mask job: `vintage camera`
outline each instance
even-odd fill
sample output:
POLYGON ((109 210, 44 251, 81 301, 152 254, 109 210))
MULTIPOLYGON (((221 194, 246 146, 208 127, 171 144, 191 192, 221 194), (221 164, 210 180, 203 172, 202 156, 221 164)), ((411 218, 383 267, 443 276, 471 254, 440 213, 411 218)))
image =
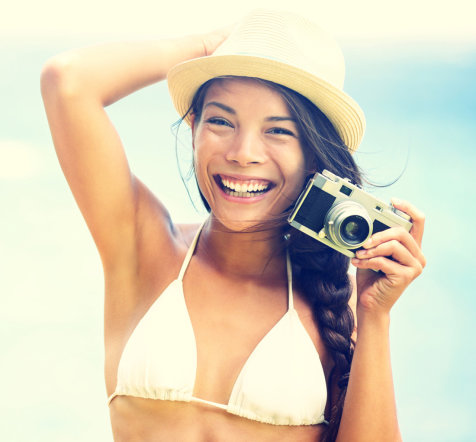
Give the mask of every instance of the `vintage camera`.
POLYGON ((372 234, 396 226, 400 226, 409 231, 412 225, 408 215, 380 201, 352 183, 346 178, 341 178, 325 169, 322 173, 316 173, 309 181, 306 187, 298 199, 294 208, 288 220, 293 227, 351 258, 355 256, 355 253, 372 234))

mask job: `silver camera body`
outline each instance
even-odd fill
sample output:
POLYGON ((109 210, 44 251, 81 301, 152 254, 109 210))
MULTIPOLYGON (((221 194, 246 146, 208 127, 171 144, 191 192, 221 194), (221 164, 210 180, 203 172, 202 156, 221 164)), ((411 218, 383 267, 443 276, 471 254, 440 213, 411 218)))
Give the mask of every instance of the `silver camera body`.
POLYGON ((347 256, 351 258, 355 256, 355 253, 372 234, 393 227, 400 226, 410 232, 412 224, 408 215, 381 201, 364 191, 358 186, 351 183, 349 179, 339 177, 325 169, 322 174, 318 172, 309 181, 306 187, 298 199, 288 221, 295 228, 347 256))

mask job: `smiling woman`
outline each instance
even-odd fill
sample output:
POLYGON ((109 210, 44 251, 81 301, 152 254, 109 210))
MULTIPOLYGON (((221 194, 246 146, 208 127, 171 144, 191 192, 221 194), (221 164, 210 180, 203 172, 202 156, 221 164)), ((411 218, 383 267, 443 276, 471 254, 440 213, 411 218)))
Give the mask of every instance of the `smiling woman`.
POLYGON ((301 192, 307 173, 303 150, 300 144, 297 127, 282 96, 270 86, 260 81, 240 78, 215 80, 206 88, 203 109, 194 111, 192 115, 192 130, 195 155, 194 164, 199 187, 212 212, 219 219, 221 224, 233 230, 242 230, 280 215, 288 208, 301 192))
POLYGON ((253 11, 233 28, 173 40, 91 47, 59 55, 46 63, 42 76, 42 92, 57 154, 64 172, 101 255, 105 280, 105 374, 113 432, 116 440, 179 440, 346 441, 400 439, 392 384, 388 336, 390 310, 408 284, 422 271, 425 261, 420 249, 424 218, 413 206, 402 201, 394 206, 414 218, 411 232, 396 228, 376 233, 352 262, 358 268, 356 281, 348 276, 349 258, 292 228, 285 222, 309 175, 325 169, 360 184, 360 172, 352 157, 363 135, 365 120, 359 107, 342 89, 344 70, 342 54, 335 41, 312 22, 296 15, 271 11, 253 11), (161 202, 131 173, 121 142, 103 108, 130 93, 167 77, 173 103, 192 130, 195 176, 209 216, 202 225, 175 225, 161 202))

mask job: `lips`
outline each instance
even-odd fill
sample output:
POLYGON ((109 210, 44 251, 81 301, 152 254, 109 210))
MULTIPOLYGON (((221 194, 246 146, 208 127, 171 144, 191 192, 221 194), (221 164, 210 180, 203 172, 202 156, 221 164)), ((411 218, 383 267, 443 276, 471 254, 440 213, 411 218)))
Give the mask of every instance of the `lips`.
POLYGON ((240 178, 219 174, 214 176, 215 181, 222 191, 231 197, 244 198, 254 198, 262 195, 266 193, 274 187, 274 185, 271 181, 253 178, 247 179, 240 178))

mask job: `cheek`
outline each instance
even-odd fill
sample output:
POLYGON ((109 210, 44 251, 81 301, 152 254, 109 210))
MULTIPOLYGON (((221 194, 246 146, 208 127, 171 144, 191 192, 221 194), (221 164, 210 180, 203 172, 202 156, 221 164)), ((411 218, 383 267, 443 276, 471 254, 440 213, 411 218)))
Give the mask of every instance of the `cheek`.
POLYGON ((304 180, 307 175, 307 171, 305 158, 301 150, 296 150, 296 151, 287 155, 287 158, 283 158, 284 161, 282 161, 284 174, 287 175, 289 181, 295 186, 302 187, 304 180))

